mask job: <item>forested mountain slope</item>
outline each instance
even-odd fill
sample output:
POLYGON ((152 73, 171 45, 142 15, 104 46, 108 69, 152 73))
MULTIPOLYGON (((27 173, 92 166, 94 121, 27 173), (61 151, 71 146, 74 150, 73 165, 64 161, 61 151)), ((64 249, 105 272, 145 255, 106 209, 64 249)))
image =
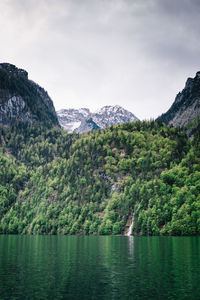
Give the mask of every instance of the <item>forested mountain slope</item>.
POLYGON ((48 129, 40 125, 14 126, 9 128, 1 127, 0 156, 0 198, 1 204, 0 219, 0 233, 45 234, 124 234, 126 223, 130 216, 134 215, 134 222, 133 233, 145 235, 195 235, 200 233, 200 163, 199 132, 194 133, 194 139, 188 140, 184 132, 160 122, 142 122, 137 122, 108 127, 104 130, 97 130, 80 135, 68 134, 59 128, 48 129))

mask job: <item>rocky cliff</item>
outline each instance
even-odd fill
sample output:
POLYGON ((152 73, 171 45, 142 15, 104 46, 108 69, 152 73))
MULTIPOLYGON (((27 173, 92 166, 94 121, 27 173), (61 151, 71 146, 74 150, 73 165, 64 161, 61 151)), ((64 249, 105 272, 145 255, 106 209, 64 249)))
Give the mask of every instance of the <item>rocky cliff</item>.
POLYGON ((52 100, 51 99, 46 91, 34 82, 28 79, 28 73, 24 70, 20 69, 13 65, 8 63, 1 63, 0 66, 0 123, 5 125, 9 125, 17 123, 31 123, 39 121, 43 124, 48 125, 59 125, 57 117, 52 100))
POLYGON ((176 97, 174 102, 168 111, 160 116, 158 119, 170 125, 182 127, 186 125, 190 122, 193 121, 200 116, 200 72, 197 72, 195 77, 193 78, 188 78, 186 82, 185 88, 184 88, 181 93, 180 91, 176 97))

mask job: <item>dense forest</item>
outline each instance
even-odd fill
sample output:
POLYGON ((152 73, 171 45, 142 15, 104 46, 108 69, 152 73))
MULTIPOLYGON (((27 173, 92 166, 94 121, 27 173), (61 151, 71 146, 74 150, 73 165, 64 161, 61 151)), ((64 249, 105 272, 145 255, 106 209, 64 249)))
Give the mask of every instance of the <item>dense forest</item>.
POLYGON ((0 233, 21 234, 99 234, 103 235, 114 234, 124 234, 127 221, 134 214, 133 234, 140 235, 200 235, 200 154, 199 123, 192 127, 193 138, 188 139, 185 131, 178 128, 170 127, 160 121, 138 121, 109 127, 104 130, 96 130, 81 135, 68 133, 58 127, 48 128, 36 123, 31 125, 27 124, 4 127, 0 127, 0 233))

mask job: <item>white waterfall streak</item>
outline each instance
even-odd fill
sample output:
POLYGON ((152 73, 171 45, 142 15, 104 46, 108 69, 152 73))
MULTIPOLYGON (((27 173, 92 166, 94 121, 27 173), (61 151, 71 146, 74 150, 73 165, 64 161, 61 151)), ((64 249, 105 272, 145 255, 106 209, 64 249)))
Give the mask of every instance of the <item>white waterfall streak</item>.
POLYGON ((130 225, 127 233, 126 236, 131 236, 132 234, 132 230, 134 223, 134 215, 133 215, 131 224, 130 225))

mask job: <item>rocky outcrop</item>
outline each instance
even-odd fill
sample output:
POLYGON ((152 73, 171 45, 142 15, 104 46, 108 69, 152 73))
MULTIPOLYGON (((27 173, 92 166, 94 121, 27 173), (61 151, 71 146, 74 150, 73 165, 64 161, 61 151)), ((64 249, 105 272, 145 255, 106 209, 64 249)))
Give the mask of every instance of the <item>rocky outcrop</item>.
POLYGON ((182 127, 186 125, 200 116, 200 72, 197 72, 195 77, 193 78, 188 78, 186 82, 185 88, 177 95, 174 102, 170 108, 166 113, 161 115, 158 119, 170 125, 182 127))
POLYGON ((82 109, 62 109, 58 111, 57 112, 58 119, 60 124, 62 128, 69 132, 72 132, 81 126, 81 123, 85 121, 89 117, 90 113, 89 109, 85 108, 80 108, 82 109))
POLYGON ((90 119, 86 119, 82 120, 80 125, 76 130, 77 133, 81 133, 90 131, 98 129, 100 129, 100 127, 96 124, 92 118, 88 118, 90 119))
POLYGON ((11 120, 16 120, 17 118, 21 121, 28 121, 32 122, 32 120, 31 116, 28 112, 24 113, 23 112, 25 107, 25 103, 23 99, 19 96, 10 96, 6 102, 0 106, 0 123, 5 125, 10 123, 11 120))
POLYGON ((50 126, 55 125, 59 125, 57 117, 53 103, 47 92, 42 88, 34 82, 28 79, 28 74, 25 70, 17 68, 17 67, 11 64, 6 63, 2 63, 0 66, 0 123, 4 125, 9 125, 17 123, 30 123, 39 122, 46 125, 50 126))
POLYGON ((116 105, 117 106, 105 106, 93 114, 93 116, 92 116, 94 121, 99 127, 103 129, 107 127, 112 125, 124 123, 129 122, 133 122, 138 120, 138 118, 132 113, 126 110, 120 106, 116 105))
POLYGON ((103 129, 109 126, 123 123, 128 122, 133 122, 139 119, 133 114, 120 106, 116 105, 117 106, 105 106, 96 112, 92 113, 87 108, 75 109, 63 109, 57 112, 59 122, 62 127, 69 132, 77 131, 77 133, 81 133, 89 131, 96 129, 103 129))

